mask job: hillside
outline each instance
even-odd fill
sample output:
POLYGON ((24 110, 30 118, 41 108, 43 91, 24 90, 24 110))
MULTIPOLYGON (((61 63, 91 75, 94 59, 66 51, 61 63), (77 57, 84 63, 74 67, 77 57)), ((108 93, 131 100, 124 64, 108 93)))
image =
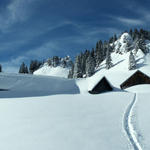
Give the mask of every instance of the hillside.
MULTIPOLYGON (((135 57, 136 63, 136 69, 132 70, 130 70, 128 69, 129 63, 129 59, 130 51, 126 51, 126 43, 123 42, 125 38, 126 39, 131 39, 129 34, 125 33, 115 42, 115 51, 111 53, 112 65, 113 66, 109 69, 106 69, 106 60, 103 61, 100 66, 96 69, 96 73, 92 76, 84 79, 77 79, 77 83, 83 93, 88 91, 92 89, 95 84, 104 76, 108 77, 107 78, 114 87, 119 89, 121 84, 122 83, 135 72, 137 71, 135 70, 140 70, 146 74, 150 76, 150 53, 144 54, 142 50, 140 49, 138 49, 135 53, 135 49, 132 50, 135 57), (118 45, 121 45, 120 51, 119 52, 115 52, 118 50, 118 45)), ((149 48, 149 41, 146 46, 149 48)), ((131 40, 130 42, 132 42, 131 40)))
POLYGON ((114 72, 114 70, 118 70, 123 71, 126 73, 131 72, 133 72, 129 70, 129 59, 131 51, 132 53, 136 64, 134 70, 140 69, 147 68, 145 71, 150 68, 149 67, 150 63, 149 59, 150 51, 150 42, 149 37, 145 37, 147 36, 141 31, 141 32, 135 34, 126 32, 122 34, 116 39, 109 42, 104 42, 100 41, 96 43, 96 48, 91 51, 86 50, 85 52, 78 55, 76 57, 74 64, 72 64, 70 57, 63 58, 59 58, 55 57, 47 60, 40 68, 33 73, 33 74, 37 75, 41 75, 56 76, 68 78, 77 78, 90 77, 95 74, 96 74, 96 72, 101 70, 102 75, 104 70, 108 70, 108 72, 114 72), (108 60, 112 62, 107 62, 107 55, 110 55, 110 60, 108 60))
POLYGON ((54 76, 59 77, 68 78, 69 70, 70 70, 72 66, 72 62, 70 57, 68 56, 67 56, 64 58, 60 58, 56 56, 55 56, 52 58, 47 59, 47 61, 45 61, 45 63, 37 70, 32 73, 35 75, 39 75, 54 76))
POLYGON ((35 75, 41 75, 52 76, 61 77, 68 78, 69 70, 69 68, 64 68, 60 66, 55 67, 51 66, 49 66, 46 62, 44 65, 33 73, 35 75))

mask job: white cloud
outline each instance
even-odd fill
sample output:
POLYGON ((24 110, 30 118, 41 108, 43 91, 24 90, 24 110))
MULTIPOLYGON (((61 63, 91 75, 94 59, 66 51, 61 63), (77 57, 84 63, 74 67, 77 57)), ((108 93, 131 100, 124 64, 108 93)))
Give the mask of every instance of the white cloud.
POLYGON ((143 20, 139 19, 134 19, 121 17, 116 17, 115 19, 120 22, 126 25, 144 25, 145 23, 143 20))
POLYGON ((113 36, 114 34, 118 34, 122 31, 116 28, 110 27, 102 27, 100 28, 95 28, 88 32, 86 33, 90 36, 93 36, 97 34, 99 35, 102 34, 106 34, 110 36, 113 36))

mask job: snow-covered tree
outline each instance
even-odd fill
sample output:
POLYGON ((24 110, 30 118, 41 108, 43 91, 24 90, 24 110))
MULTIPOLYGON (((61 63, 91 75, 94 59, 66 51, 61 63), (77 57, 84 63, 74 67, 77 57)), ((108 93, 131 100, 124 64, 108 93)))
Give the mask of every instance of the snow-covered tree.
POLYGON ((57 67, 59 64, 59 60, 60 60, 58 56, 54 56, 52 59, 52 63, 53 67, 57 67))
POLYGON ((103 60, 103 45, 102 41, 99 41, 98 43, 97 41, 95 53, 95 60, 96 58, 95 62, 96 60, 96 67, 99 67, 100 64, 103 60))
POLYGON ((73 78, 74 72, 74 65, 72 63, 72 66, 69 71, 68 78, 73 78))
POLYGON ((119 53, 121 47, 121 43, 117 41, 116 48, 115 46, 116 52, 117 53, 119 53))
POLYGON ((64 69, 67 65, 67 64, 66 60, 62 58, 61 61, 61 65, 64 69))
POLYGON ((133 46, 135 50, 135 55, 138 51, 139 47, 138 40, 136 40, 133 42, 133 46))
POLYGON ((48 66, 51 66, 52 65, 52 61, 49 57, 47 61, 48 66))
POLYGON ((95 63, 94 58, 90 55, 92 54, 90 54, 86 61, 86 76, 89 77, 93 75, 95 70, 95 63))
POLYGON ((73 73, 74 71, 73 78, 82 78, 82 73, 81 62, 81 58, 79 54, 78 56, 76 56, 74 67, 74 70, 73 73))
POLYGON ((70 56, 67 56, 64 58, 66 62, 66 66, 70 68, 72 68, 73 64, 72 60, 71 60, 70 56))
POLYGON ((110 69, 112 66, 112 61, 111 57, 110 46, 108 45, 106 56, 106 69, 110 69))
POLYGON ((133 51, 130 51, 129 60, 129 65, 128 69, 131 70, 137 69, 136 68, 136 61, 134 56, 132 52, 133 51))

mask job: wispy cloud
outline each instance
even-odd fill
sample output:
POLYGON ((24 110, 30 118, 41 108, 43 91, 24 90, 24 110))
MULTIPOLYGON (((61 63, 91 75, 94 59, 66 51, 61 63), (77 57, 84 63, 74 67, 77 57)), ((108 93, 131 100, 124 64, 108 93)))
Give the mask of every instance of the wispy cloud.
POLYGON ((128 2, 127 6, 126 4, 125 7, 125 8, 133 13, 138 17, 136 18, 140 18, 138 19, 133 19, 138 21, 136 22, 140 24, 138 25, 144 25, 142 24, 147 25, 145 24, 150 23, 150 12, 149 7, 146 6, 144 2, 143 3, 139 3, 138 1, 133 0, 132 2, 128 2))
POLYGON ((105 34, 109 36, 114 36, 112 35, 121 33, 121 30, 116 28, 110 27, 98 27, 100 28, 94 28, 89 31, 90 32, 85 33, 90 36, 95 36, 96 35, 100 36, 101 34, 105 34))
POLYGON ((132 18, 119 17, 114 18, 121 23, 122 23, 126 25, 134 25, 132 26, 139 25, 144 25, 145 23, 143 20, 139 19, 134 19, 136 18, 130 19, 132 18))
POLYGON ((10 60, 5 62, 1 62, 2 66, 2 71, 4 72, 13 73, 11 72, 18 73, 20 64, 23 62, 25 62, 28 58, 24 56, 19 56, 15 58, 13 58, 10 60))
POLYGON ((36 0, 14 0, 1 12, 0 17, 0 30, 4 32, 6 32, 9 27, 15 23, 24 21, 25 20, 30 16, 30 11, 33 9, 29 9, 30 4, 36 0))

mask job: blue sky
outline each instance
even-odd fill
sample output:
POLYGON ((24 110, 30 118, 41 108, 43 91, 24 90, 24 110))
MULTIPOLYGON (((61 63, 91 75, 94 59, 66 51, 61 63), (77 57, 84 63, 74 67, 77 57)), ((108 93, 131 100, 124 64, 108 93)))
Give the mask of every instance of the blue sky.
POLYGON ((127 1, 116 0, 110 1, 112 0, 79 0, 81 1, 75 0, 0 0, 0 53, 1 63, 5 72, 18 72, 19 66, 23 61, 28 64, 31 59, 37 59, 42 60, 52 56, 57 55, 62 57, 66 55, 73 57, 80 52, 90 48, 95 47, 95 43, 99 40, 108 40, 114 33, 118 34, 130 28, 139 28, 150 29, 150 9, 149 11, 150 4, 149 0, 125 0, 127 1))

